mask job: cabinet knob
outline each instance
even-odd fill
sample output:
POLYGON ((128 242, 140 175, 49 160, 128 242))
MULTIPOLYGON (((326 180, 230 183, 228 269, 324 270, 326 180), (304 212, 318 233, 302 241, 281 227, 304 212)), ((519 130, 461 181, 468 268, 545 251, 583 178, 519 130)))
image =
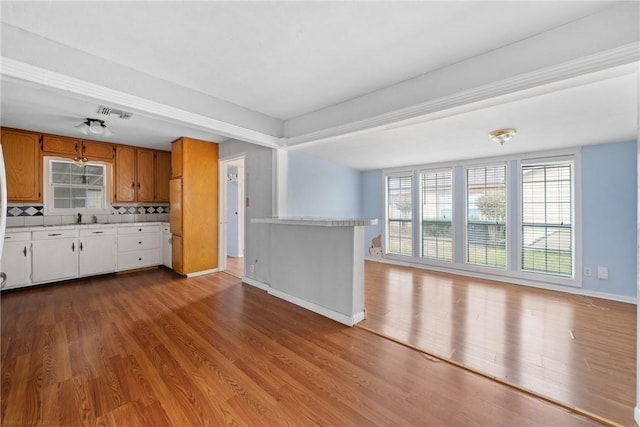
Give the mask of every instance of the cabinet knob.
POLYGON ((25 246, 23 250, 23 253, 26 258, 27 255, 27 247, 25 246))
POLYGON ((137 243, 141 244, 143 242, 140 241, 137 243))
POLYGON ((140 261, 142 261, 142 258, 137 259, 140 261))

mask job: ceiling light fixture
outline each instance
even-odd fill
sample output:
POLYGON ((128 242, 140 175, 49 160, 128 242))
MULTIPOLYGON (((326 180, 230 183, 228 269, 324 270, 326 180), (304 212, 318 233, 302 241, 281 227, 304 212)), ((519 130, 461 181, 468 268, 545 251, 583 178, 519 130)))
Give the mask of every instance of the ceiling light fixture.
POLYGON ((108 137, 114 134, 106 127, 106 125, 103 120, 87 118, 84 122, 74 127, 79 130, 82 134, 87 135, 91 134, 101 136, 108 137))
POLYGON ((510 140, 518 131, 514 128, 503 128, 505 129, 500 129, 492 131, 488 135, 494 142, 498 142, 502 145, 506 142, 510 140))

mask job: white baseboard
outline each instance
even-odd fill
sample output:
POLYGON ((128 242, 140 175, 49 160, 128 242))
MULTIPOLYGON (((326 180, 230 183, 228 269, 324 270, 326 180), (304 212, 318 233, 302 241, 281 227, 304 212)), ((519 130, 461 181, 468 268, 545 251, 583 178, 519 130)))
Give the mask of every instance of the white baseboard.
POLYGON ((271 286, 265 283, 245 276, 242 281, 247 284, 266 291, 271 295, 289 302, 331 319, 348 326, 352 326, 364 320, 366 316, 365 310, 350 316, 331 310, 327 308, 301 299, 281 291, 271 288, 271 286))
POLYGON ((196 277, 209 274, 218 272, 220 270, 216 268, 217 269, 212 269, 195 272, 186 274, 185 276, 188 278, 196 277))
POLYGON ((548 290, 556 291, 579 295, 592 297, 633 304, 637 304, 637 298, 582 289, 582 288, 567 287, 556 285, 548 285, 541 283, 536 283, 511 277, 502 277, 462 270, 437 267, 383 258, 366 256, 365 260, 374 262, 415 268, 425 270, 448 273, 467 277, 471 277, 498 281, 508 283, 521 285, 548 290))
POLYGON ((267 284, 245 276, 242 278, 242 282, 260 289, 265 291, 269 291, 271 287, 267 284))
POLYGON ((636 424, 640 426, 640 409, 637 405, 634 409, 634 419, 636 423, 636 424))
POLYGON ((314 312, 348 326, 352 326, 365 319, 365 312, 363 311, 350 316, 334 311, 322 306, 309 302, 275 289, 271 288, 269 294, 314 312))

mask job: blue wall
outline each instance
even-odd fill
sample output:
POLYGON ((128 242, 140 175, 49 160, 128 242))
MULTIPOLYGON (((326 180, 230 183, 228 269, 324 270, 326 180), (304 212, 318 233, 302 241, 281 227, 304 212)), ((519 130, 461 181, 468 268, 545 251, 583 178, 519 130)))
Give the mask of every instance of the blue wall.
POLYGON ((298 151, 292 151, 288 153, 287 180, 287 216, 294 217, 314 217, 357 218, 361 217, 361 209, 360 205, 361 195, 360 172, 351 169, 298 151))
MULTIPOLYGON (((635 298, 637 293, 636 286, 637 169, 637 141, 624 142, 582 147, 582 178, 581 183, 582 195, 582 256, 583 266, 592 268, 592 277, 583 277, 582 290, 617 296, 635 298), (609 280, 597 279, 597 266, 609 267, 609 280)), ((384 193, 382 171, 362 172, 362 217, 378 217, 381 223, 376 227, 367 227, 364 254, 367 255, 371 237, 381 233, 383 229, 384 210, 382 197, 384 193)), ((462 239, 457 239, 455 260, 463 260, 462 239)), ((461 183, 464 178, 461 166, 454 168, 456 180, 461 183)), ((459 191, 455 195, 457 206, 464 206, 464 193, 459 191)), ((456 223, 461 223, 463 211, 456 209, 456 223)), ((517 174, 515 162, 511 161, 512 180, 517 174)))
POLYGON ((582 154, 582 206, 583 266, 592 268, 592 277, 583 277, 583 289, 632 297, 636 297, 636 270, 637 184, 636 175, 637 152, 635 140, 629 142, 583 147, 582 154), (609 280, 598 280, 596 272, 598 266, 605 266, 609 268, 609 280))
POLYGON ((383 194, 383 174, 381 170, 371 171, 361 172, 361 187, 362 189, 361 198, 362 218, 373 218, 378 219, 378 225, 370 226, 365 227, 365 256, 369 255, 369 247, 373 238, 382 234, 384 219, 383 194))

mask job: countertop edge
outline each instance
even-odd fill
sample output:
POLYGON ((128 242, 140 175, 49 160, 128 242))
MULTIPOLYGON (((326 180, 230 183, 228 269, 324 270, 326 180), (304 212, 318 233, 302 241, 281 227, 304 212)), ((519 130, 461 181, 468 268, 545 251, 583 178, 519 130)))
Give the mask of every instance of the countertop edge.
POLYGON ((373 218, 361 219, 356 219, 350 218, 346 219, 338 218, 253 218, 250 223, 264 224, 287 225, 317 226, 332 227, 350 227, 376 225, 378 224, 378 219, 373 218))
POLYGON ((6 227, 6 233, 10 233, 46 231, 68 230, 77 229, 77 230, 84 229, 109 228, 114 227, 159 225, 160 226, 168 224, 166 221, 149 221, 145 222, 131 222, 109 223, 72 224, 40 226, 30 226, 6 227))

